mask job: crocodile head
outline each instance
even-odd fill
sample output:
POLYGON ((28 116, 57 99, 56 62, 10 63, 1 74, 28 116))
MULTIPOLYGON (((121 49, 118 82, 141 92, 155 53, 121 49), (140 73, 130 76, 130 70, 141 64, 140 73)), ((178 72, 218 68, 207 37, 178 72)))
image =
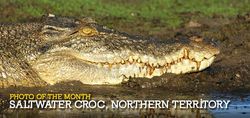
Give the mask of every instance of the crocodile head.
MULTIPOLYGON (((68 21, 59 26, 47 25, 42 29, 41 37, 45 42, 41 47, 42 50, 37 58, 31 61, 31 65, 38 73, 42 79, 51 84, 61 81, 74 80, 79 80, 83 83, 88 84, 117 84, 131 77, 136 77, 151 78, 155 76, 159 76, 165 73, 171 73, 180 74, 200 71, 210 66, 219 52, 219 50, 214 46, 201 40, 201 38, 171 40, 159 40, 151 38, 145 38, 138 36, 134 36, 119 32, 112 29, 109 29, 104 26, 99 25, 92 20, 80 20, 68 21)), ((57 18, 51 18, 55 20, 57 18)))

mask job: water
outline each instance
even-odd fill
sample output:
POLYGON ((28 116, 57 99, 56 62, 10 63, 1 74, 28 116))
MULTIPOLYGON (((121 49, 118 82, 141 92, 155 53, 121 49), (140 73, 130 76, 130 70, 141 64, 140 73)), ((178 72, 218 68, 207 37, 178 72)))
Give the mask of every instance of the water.
POLYGON ((218 109, 210 110, 210 113, 216 118, 238 118, 236 117, 241 118, 250 118, 250 95, 246 96, 248 97, 241 98, 236 96, 228 96, 226 97, 231 97, 231 102, 228 109, 218 109))

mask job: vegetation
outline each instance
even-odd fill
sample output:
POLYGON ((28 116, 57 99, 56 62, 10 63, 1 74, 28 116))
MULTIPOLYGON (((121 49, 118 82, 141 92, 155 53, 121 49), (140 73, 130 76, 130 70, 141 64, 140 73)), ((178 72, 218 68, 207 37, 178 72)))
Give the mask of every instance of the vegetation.
POLYGON ((70 16, 87 16, 102 20, 106 18, 111 19, 119 19, 125 22, 130 22, 134 20, 152 21, 153 20, 159 21, 169 27, 178 27, 185 19, 185 14, 195 14, 194 17, 206 16, 210 17, 214 15, 219 15, 227 17, 234 16, 238 14, 243 14, 250 11, 250 0, 186 0, 71 0, 73 1, 67 0, 0 0, 0 8, 2 19, 1 17, 0 22, 13 22, 18 21, 29 18, 36 18, 41 16, 47 13, 52 13, 57 15, 70 16))

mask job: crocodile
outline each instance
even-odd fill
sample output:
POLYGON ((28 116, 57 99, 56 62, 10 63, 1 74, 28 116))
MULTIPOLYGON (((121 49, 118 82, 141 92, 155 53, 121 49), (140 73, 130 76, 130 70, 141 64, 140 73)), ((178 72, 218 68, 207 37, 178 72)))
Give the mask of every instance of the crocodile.
POLYGON ((63 81, 71 81, 73 80, 82 82, 83 84, 98 85, 108 84, 109 85, 116 85, 128 80, 130 78, 151 78, 155 76, 160 76, 166 73, 182 74, 201 71, 210 66, 220 51, 216 46, 203 40, 202 38, 196 37, 177 39, 162 39, 150 38, 136 35, 132 35, 112 29, 100 24, 88 17, 80 18, 59 17, 50 15, 42 18, 39 20, 31 22, 2 24, 0 26, 0 87, 4 88, 12 86, 19 86, 30 87, 47 85, 51 85, 63 81))

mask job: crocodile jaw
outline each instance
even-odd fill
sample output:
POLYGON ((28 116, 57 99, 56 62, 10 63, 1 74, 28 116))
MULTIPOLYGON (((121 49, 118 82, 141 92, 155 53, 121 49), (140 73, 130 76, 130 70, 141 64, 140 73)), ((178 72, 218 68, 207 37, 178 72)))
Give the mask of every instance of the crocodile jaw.
MULTIPOLYGON (((201 54, 197 52, 190 51, 189 49, 185 48, 182 49, 172 54, 167 55, 163 57, 159 57, 159 58, 148 55, 133 54, 129 54, 133 56, 128 56, 124 59, 120 59, 116 58, 114 60, 114 54, 109 58, 113 58, 112 61, 95 61, 91 60, 94 56, 95 58, 93 59, 98 59, 102 58, 104 60, 110 57, 107 55, 103 57, 99 55, 87 54, 81 54, 81 56, 77 56, 77 57, 82 59, 82 60, 86 61, 86 63, 98 66, 98 68, 108 68, 113 70, 117 70, 119 71, 117 72, 126 77, 144 77, 151 78, 154 76, 159 76, 167 72, 168 73, 180 74, 192 72, 200 71, 206 68, 211 65, 215 58, 215 55, 210 55, 210 57, 205 57, 201 54)), ((116 56, 119 57, 119 55, 116 56)))
POLYGON ((40 56, 38 60, 31 63, 33 67, 39 74, 41 78, 50 84, 54 84, 61 81, 78 80, 85 84, 118 84, 126 80, 131 77, 140 77, 151 78, 155 76, 160 76, 165 73, 169 73, 180 74, 200 71, 206 68, 211 65, 214 60, 217 53, 213 53, 205 55, 200 52, 196 52, 194 50, 184 47, 177 52, 160 57, 157 58, 149 55, 143 55, 137 54, 137 56, 129 56, 125 59, 120 61, 106 62, 99 62, 91 60, 94 55, 91 56, 86 54, 82 54, 72 49, 64 48, 53 50, 51 50, 48 54, 40 56))

